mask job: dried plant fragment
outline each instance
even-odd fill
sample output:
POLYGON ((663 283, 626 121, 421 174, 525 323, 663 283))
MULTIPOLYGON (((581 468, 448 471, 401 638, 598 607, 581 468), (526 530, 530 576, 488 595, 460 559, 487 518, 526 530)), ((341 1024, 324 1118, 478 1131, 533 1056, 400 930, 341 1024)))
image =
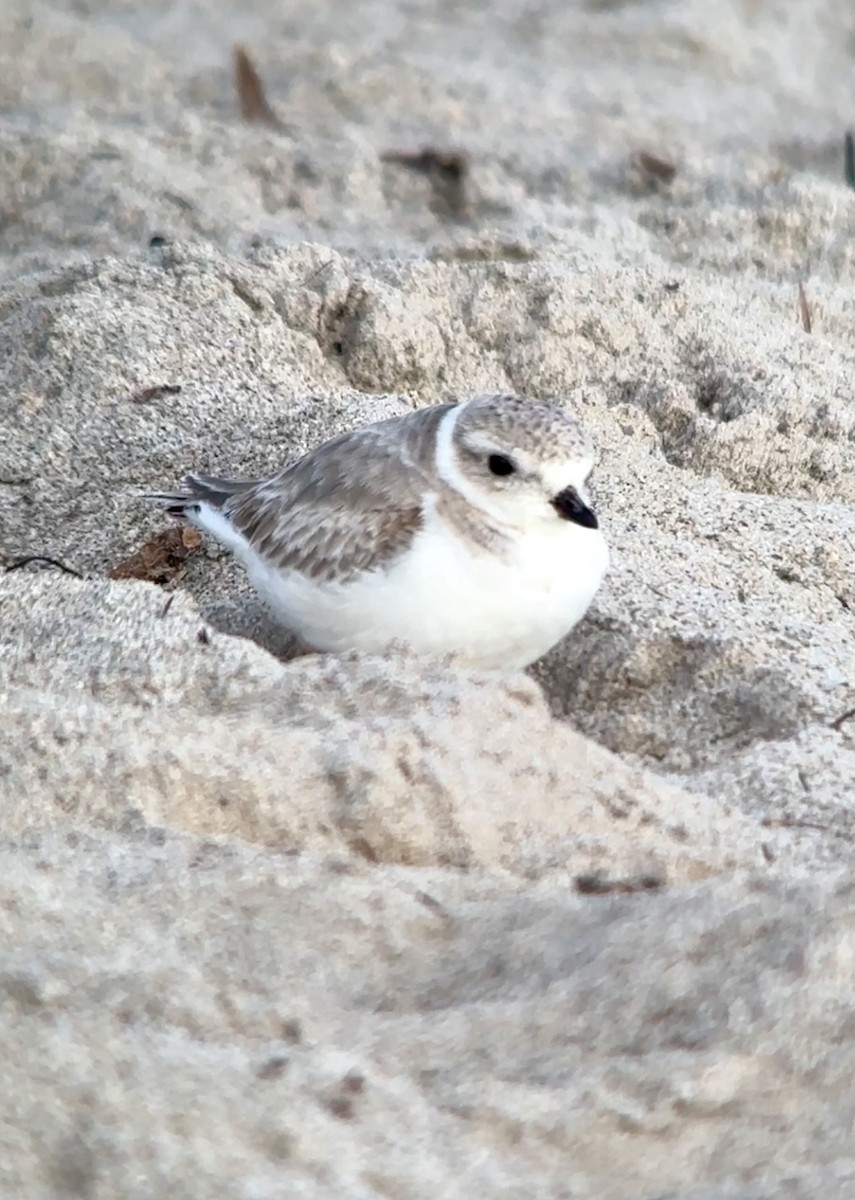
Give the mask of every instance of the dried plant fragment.
POLYGON ((439 173, 450 179, 458 180, 464 177, 468 168, 468 159, 462 152, 445 150, 434 147, 424 147, 417 151, 406 151, 392 150, 384 152, 381 156, 381 161, 398 164, 430 174, 439 173))
POLYGON ((131 398, 134 403, 147 403, 159 399, 164 396, 179 394, 182 390, 181 385, 175 384, 160 384, 144 388, 134 394, 131 398))
POLYGON ((583 895, 633 894, 658 890, 664 886, 666 880, 662 876, 653 874, 627 879, 609 879, 596 870, 577 876, 574 881, 575 890, 583 895))
POLYGON ((287 1056, 281 1055, 274 1055, 259 1067, 256 1072, 256 1077, 261 1080, 271 1080, 280 1078, 288 1068, 289 1062, 287 1056))
POLYGON ((242 118, 249 123, 263 123, 275 127, 281 127, 281 123, 267 100, 261 78, 245 48, 237 45, 234 51, 234 66, 235 82, 242 118))
POLYGON ((202 543, 202 535, 196 530, 187 526, 175 526, 163 530, 143 545, 140 549, 109 572, 109 578, 117 580, 130 579, 152 582, 161 585, 180 580, 186 570, 186 561, 197 552, 202 543))
POLYGON ((431 184, 435 199, 441 207, 456 216, 464 215, 469 208, 466 190, 469 172, 469 160, 467 155, 460 151, 444 149, 428 146, 416 151, 394 150, 385 151, 381 155, 381 162, 403 166, 425 175, 431 184))
POLYGON ((647 190, 653 190, 659 187, 670 185, 677 173, 677 168, 675 164, 661 157, 645 151, 638 151, 631 156, 630 163, 637 184, 647 190))
POLYGON ((798 282, 798 289, 799 311, 802 326, 805 332, 809 334, 812 332, 812 326, 811 313, 805 292, 802 283, 798 282))
POLYGON ((84 578, 83 574, 79 571, 54 558, 44 555, 34 554, 25 556, 14 561, 5 567, 5 573, 7 574, 33 564, 38 564, 53 567, 64 573, 80 579, 84 578))
POLYGON ((820 832, 830 832, 839 837, 845 836, 836 832, 828 825, 809 820, 803 820, 787 814, 779 818, 765 817, 759 822, 763 828, 787 828, 808 829, 820 832))
POLYGON ((843 713, 832 721, 830 726, 833 730, 838 731, 842 730, 844 724, 849 721, 855 718, 855 708, 852 708, 843 713))

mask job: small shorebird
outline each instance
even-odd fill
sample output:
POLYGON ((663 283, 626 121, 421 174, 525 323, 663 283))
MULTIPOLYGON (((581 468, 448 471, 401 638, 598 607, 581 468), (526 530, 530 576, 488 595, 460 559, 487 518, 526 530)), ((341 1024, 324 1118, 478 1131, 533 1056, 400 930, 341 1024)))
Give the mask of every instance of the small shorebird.
POLYGON ((204 530, 234 554, 275 619, 314 649, 380 651, 392 642, 403 642, 419 654, 455 654, 480 667, 504 670, 520 669, 537 659, 567 634, 585 613, 608 567, 608 551, 585 487, 593 465, 592 449, 577 422, 557 407, 511 395, 490 395, 423 409, 339 435, 267 479, 247 481, 188 474, 180 492, 155 497, 172 514, 204 530))

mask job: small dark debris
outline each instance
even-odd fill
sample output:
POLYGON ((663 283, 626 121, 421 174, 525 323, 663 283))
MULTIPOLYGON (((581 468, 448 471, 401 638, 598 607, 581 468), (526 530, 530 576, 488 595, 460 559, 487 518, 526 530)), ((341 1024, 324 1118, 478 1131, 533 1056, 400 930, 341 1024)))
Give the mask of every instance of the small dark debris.
POLYGON ((167 598, 159 614, 160 619, 166 618, 174 602, 175 597, 175 593, 171 592, 167 598))
POLYGON ((43 555, 28 555, 14 561, 5 567, 5 573, 7 574, 33 564, 39 564, 53 567, 67 574, 80 579, 84 578, 82 573, 54 558, 43 555))
POLYGON ((336 1117, 341 1120, 349 1120, 353 1119, 354 1113, 354 1105, 353 1100, 349 1097, 336 1095, 328 1098, 325 1102, 327 1109, 336 1117))
POLYGON ((663 289, 668 292, 672 293, 676 292, 680 289, 681 285, 680 281, 668 281, 663 283, 663 289))
POLYGON ((347 860, 333 859, 326 862, 326 868, 330 874, 341 876, 346 876, 353 875, 355 869, 353 863, 347 860))
POLYGON ((193 202, 177 193, 165 190, 162 194, 163 199, 174 205, 184 212, 191 212, 194 208, 193 202))
POLYGON ((161 585, 179 580, 186 571, 186 562, 202 545, 202 536, 198 531, 188 526, 164 529, 146 543, 135 553, 109 571, 109 578, 117 580, 124 579, 143 580, 161 585))
POLYGON ((283 1040, 293 1044, 298 1044, 302 1042, 303 1036, 302 1026, 299 1020, 295 1019, 289 1019, 282 1022, 281 1030, 281 1036, 283 1040))
POLYGON ((149 248, 155 249, 156 248, 161 248, 167 244, 167 237, 157 234, 150 237, 148 244, 149 248))
POLYGON ((366 1081, 365 1077, 362 1073, 355 1070, 350 1070, 343 1078, 341 1082, 341 1087, 343 1091, 355 1095, 359 1095, 363 1093, 366 1085, 366 1081))
POLYGON ((829 727, 836 731, 840 731, 845 723, 855 718, 855 708, 853 708, 848 710, 833 720, 829 727))
POLYGON ((468 156, 461 151, 444 149, 427 145, 416 151, 396 150, 385 151, 380 155, 381 162, 402 166, 425 175, 431 183, 435 199, 448 211, 457 216, 463 215, 468 209, 466 190, 470 165, 468 156))
POLYGON ((197 633, 197 642, 201 645, 205 646, 210 645, 211 639, 207 630, 203 626, 197 633))
POLYGON ((844 178, 847 185, 851 188, 855 189, 855 140, 851 131, 847 131, 844 140, 844 178))
POLYGON ((577 892, 584 895, 632 894, 657 890, 663 887, 665 882, 664 877, 655 875, 644 875, 634 879, 610 879, 597 872, 592 872, 577 876, 574 881, 574 885, 577 892))
POLYGON ((769 844, 765 842, 761 844, 761 850, 766 861, 771 864, 776 861, 776 856, 773 850, 769 845, 769 844))
POLYGON ((669 185, 675 177, 677 172, 677 166, 672 162, 657 155, 644 151, 638 151, 631 156, 631 165, 641 177, 648 186, 669 185))
POLYGON ((229 281, 236 296, 240 300, 255 313, 259 313, 264 311, 264 303, 252 290, 246 283, 234 277, 229 277, 229 281))
POLYGON ((818 822, 796 818, 788 815, 779 818, 765 817, 761 819, 760 825, 765 828, 791 828, 808 829, 820 832, 831 832, 829 826, 818 822))
POLYGON ((802 325, 804 331, 809 334, 812 332, 812 326, 811 313, 803 285, 800 281, 798 284, 798 294, 799 312, 802 325))
POLYGON ((134 394, 131 398, 134 403, 147 403, 159 399, 164 396, 179 394, 182 390, 182 386, 178 384, 159 384, 144 388, 134 394))
POLYGON ((246 49, 241 46, 236 46, 234 52, 234 74, 241 114, 244 120, 251 123, 262 123, 275 127, 280 127, 281 123, 267 100, 261 78, 246 49))
POLYGON ((416 151, 402 151, 394 150, 386 151, 381 154, 381 161, 404 166, 429 174, 437 173, 450 180, 461 180, 468 172, 468 159, 462 152, 445 150, 428 146, 416 151))
POLYGON ((274 1055, 268 1059, 258 1068, 256 1075, 258 1079, 267 1081, 280 1078, 285 1072, 288 1066, 289 1061, 286 1055, 274 1055))
POLYGON ((359 855, 367 861, 373 863, 377 862, 377 855, 372 845, 366 838, 360 837, 355 837, 350 844, 350 849, 355 853, 359 855))

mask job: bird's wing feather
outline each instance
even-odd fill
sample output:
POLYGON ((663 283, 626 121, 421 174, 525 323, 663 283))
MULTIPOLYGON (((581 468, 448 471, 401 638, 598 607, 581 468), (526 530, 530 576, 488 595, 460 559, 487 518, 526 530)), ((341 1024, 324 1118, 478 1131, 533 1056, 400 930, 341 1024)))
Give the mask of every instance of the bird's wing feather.
POLYGON ((365 570, 388 564, 408 547, 422 525, 425 492, 435 489, 434 452, 436 428, 450 406, 444 404, 336 437, 276 475, 230 496, 223 506, 223 515, 273 567, 298 570, 317 581, 345 580, 365 570))

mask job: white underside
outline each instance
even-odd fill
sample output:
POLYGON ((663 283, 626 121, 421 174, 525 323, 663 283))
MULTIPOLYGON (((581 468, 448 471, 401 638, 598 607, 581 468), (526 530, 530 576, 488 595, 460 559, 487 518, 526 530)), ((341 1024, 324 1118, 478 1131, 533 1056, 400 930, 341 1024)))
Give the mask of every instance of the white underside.
POLYGON ((587 609, 606 571, 609 556, 602 533, 555 517, 516 537, 508 555, 500 557, 466 541, 428 509, 425 525, 408 551, 387 569, 364 573, 347 584, 315 583, 297 572, 277 570, 262 559, 216 510, 202 504, 197 523, 230 549, 246 568, 248 577, 274 618, 310 646, 322 651, 381 651, 392 642, 406 643, 416 653, 430 655, 459 654, 470 663, 489 669, 511 670, 524 667, 543 655, 575 626, 587 609))

